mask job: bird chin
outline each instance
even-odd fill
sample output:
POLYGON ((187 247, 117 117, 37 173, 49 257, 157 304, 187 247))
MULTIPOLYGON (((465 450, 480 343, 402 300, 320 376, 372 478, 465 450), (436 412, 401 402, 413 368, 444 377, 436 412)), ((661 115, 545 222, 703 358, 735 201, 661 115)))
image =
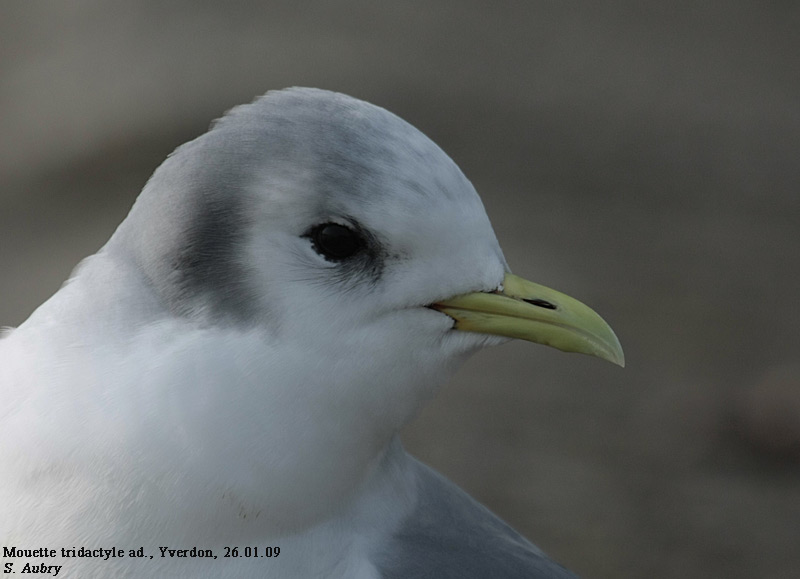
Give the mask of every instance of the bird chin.
POLYGON ((479 334, 483 342, 483 347, 489 347, 498 346, 512 341, 512 338, 502 336, 483 334, 479 334))
POLYGON ((452 329, 447 332, 444 337, 444 345, 456 355, 470 356, 478 351, 488 347, 497 346, 509 342, 512 338, 501 336, 472 332, 468 332, 452 329))

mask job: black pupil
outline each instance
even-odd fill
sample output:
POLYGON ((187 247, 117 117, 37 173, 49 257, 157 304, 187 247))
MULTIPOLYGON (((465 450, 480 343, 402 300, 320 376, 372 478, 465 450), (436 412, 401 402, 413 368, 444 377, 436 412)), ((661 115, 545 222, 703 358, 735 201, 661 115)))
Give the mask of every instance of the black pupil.
POLYGON ((362 248, 363 242, 359 235, 348 227, 332 223, 320 225, 313 233, 312 238, 318 252, 328 259, 340 260, 350 257, 358 252, 362 248))

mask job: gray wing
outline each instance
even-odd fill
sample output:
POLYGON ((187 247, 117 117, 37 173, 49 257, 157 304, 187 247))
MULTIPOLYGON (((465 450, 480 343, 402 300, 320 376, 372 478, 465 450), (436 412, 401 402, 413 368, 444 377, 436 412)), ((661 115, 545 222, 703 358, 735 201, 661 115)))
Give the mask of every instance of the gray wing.
POLYGON ((418 481, 419 499, 415 508, 397 531, 376 555, 374 563, 384 579, 576 579, 575 575, 554 561, 487 509, 445 478, 411 457, 410 462, 418 481))

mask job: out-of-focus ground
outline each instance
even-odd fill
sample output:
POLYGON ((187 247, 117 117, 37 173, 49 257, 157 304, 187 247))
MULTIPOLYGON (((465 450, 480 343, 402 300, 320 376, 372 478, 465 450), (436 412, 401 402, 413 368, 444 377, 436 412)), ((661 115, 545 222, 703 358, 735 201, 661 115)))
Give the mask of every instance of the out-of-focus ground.
POLYGON ((384 106, 419 127, 451 154, 479 190, 514 272, 567 292, 591 304, 613 325, 626 349, 627 369, 519 342, 478 354, 405 433, 408 449, 452 478, 565 564, 587 578, 795 577, 800 567, 800 311, 797 301, 800 279, 800 5, 794 2, 724 1, 663 3, 417 1, 403 2, 157 2, 152 0, 56 2, 11 0, 0 11, 0 325, 17 325, 58 287, 78 261, 101 246, 124 216, 149 174, 174 147, 204 131, 223 111, 270 89, 299 84, 339 90, 384 106))

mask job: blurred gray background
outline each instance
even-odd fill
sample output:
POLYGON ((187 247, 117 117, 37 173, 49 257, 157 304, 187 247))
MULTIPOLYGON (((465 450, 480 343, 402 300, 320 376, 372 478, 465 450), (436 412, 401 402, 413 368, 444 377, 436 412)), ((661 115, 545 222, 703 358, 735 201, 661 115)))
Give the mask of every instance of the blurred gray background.
POLYGON ((800 4, 786 1, 639 2, 535 1, 160 2, 153 0, 53 2, 10 0, 0 10, 0 325, 17 325, 56 290, 81 258, 98 250, 121 220, 151 172, 175 146, 200 134, 227 109, 271 89, 300 84, 338 90, 384 106, 420 128, 450 153, 477 186, 514 272, 566 292, 592 305, 613 325, 626 349, 627 369, 529 344, 511 344, 477 355, 405 433, 408 449, 452 478, 559 560, 586 578, 797 577, 800 561, 800 309, 797 301, 800 276, 800 4))

